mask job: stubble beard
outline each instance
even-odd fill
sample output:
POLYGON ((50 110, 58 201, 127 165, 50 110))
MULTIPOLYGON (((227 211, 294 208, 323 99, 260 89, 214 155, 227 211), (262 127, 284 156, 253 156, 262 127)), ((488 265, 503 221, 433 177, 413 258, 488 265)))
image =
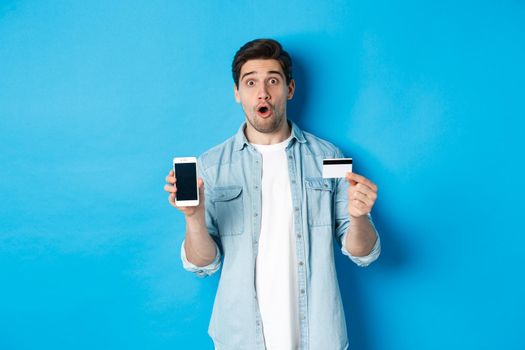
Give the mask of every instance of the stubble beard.
POLYGON ((248 116, 247 119, 251 126, 257 131, 261 133, 266 133, 264 134, 272 133, 278 130, 281 126, 284 119, 284 113, 276 110, 272 107, 272 114, 269 118, 265 119, 261 118, 262 117, 257 116, 256 111, 252 111, 251 116, 248 116))

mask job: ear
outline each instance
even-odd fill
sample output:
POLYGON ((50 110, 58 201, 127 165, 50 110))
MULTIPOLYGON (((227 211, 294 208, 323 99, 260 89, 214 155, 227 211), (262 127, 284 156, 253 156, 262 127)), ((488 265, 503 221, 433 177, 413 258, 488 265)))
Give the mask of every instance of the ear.
POLYGON ((292 79, 288 85, 288 93, 287 97, 289 101, 290 100, 293 98, 295 90, 295 80, 292 79))
POLYGON ((234 96, 237 103, 240 103, 240 97, 238 89, 235 83, 234 84, 234 96))

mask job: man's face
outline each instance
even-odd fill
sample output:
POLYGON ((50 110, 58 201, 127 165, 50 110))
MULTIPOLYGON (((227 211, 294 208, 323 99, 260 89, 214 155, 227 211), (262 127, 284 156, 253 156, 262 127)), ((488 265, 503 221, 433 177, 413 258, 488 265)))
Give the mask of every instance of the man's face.
POLYGON ((276 132, 282 127, 283 123, 286 119, 286 109, 287 101, 293 97, 295 82, 292 80, 289 85, 286 85, 286 80, 280 64, 276 59, 254 59, 246 62, 241 68, 239 83, 239 87, 234 86, 234 92, 236 101, 241 104, 246 116, 249 126, 253 127, 258 132, 267 134, 276 132))

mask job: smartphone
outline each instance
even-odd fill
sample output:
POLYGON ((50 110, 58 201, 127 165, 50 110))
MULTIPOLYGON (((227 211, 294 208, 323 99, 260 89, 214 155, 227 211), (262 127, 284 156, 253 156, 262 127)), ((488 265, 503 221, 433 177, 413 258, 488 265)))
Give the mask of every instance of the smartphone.
POLYGON ((175 157, 173 160, 173 166, 176 179, 176 186, 177 190, 176 194, 175 203, 178 206, 199 206, 199 194, 197 180, 197 161, 195 157, 175 157))

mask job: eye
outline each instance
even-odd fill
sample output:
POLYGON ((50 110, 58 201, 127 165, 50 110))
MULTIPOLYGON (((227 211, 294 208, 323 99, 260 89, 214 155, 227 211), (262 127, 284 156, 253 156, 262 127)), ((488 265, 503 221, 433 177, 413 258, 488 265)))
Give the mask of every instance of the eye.
POLYGON ((253 80, 247 80, 245 84, 250 87, 255 85, 255 81, 253 80))
POLYGON ((270 78, 269 80, 269 84, 272 85, 277 85, 279 82, 280 81, 276 78, 270 78))

